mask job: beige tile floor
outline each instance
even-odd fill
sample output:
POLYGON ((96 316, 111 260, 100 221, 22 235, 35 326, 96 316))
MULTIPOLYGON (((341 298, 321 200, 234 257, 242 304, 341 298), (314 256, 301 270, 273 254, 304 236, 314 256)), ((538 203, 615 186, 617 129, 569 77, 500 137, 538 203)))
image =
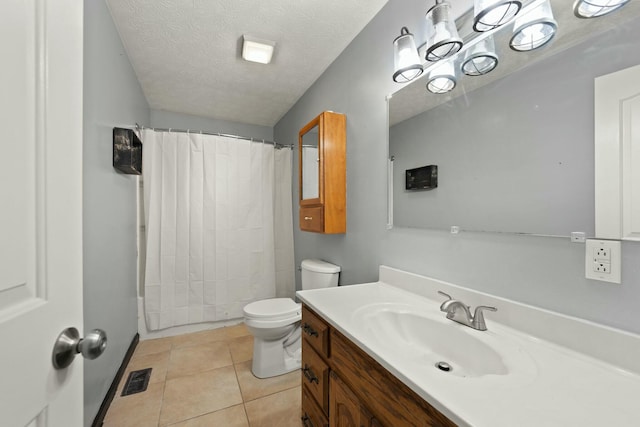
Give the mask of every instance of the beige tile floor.
POLYGON ((148 427, 164 426, 187 427, 277 427, 300 426, 301 378, 299 371, 268 379, 258 379, 251 374, 253 339, 245 326, 241 324, 234 326, 173 337, 142 341, 138 344, 104 420, 104 427, 148 427), (121 392, 130 371, 142 369, 152 367, 152 372, 147 391, 122 397, 121 392))

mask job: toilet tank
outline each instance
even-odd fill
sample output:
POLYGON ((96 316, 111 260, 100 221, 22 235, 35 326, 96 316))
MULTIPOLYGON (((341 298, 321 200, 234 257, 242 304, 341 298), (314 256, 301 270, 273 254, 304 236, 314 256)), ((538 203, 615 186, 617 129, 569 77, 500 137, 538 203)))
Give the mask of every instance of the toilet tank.
POLYGON ((340 268, 341 267, 318 259, 308 259, 302 261, 301 265, 302 285, 303 290, 324 288, 337 286, 339 276, 340 268))

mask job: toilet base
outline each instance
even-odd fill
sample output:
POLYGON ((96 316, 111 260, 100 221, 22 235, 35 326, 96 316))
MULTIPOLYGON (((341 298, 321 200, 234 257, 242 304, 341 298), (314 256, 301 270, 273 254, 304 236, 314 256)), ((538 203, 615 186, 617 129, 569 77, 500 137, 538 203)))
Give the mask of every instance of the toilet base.
POLYGON ((300 369, 301 365, 301 339, 298 325, 297 330, 288 336, 278 340, 268 340, 258 337, 254 337, 254 343, 252 369, 252 374, 258 378, 267 378, 282 375, 300 369))

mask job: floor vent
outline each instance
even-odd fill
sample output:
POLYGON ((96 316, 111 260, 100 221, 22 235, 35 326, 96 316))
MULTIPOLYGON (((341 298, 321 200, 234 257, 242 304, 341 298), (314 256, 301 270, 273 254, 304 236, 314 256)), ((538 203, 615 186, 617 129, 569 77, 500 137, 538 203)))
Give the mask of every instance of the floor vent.
POLYGON ((122 392, 121 396, 125 396, 137 393, 144 392, 147 388, 151 374, 152 368, 148 368, 144 369, 130 372, 122 392))

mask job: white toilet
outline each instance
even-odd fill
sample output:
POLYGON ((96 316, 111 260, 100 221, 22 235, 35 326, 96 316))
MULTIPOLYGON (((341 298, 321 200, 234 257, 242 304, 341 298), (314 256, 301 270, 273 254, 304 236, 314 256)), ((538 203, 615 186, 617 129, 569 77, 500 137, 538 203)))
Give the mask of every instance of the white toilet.
MULTIPOLYGON (((257 378, 266 378, 284 374, 300 368, 301 360, 301 334, 300 330, 301 312, 301 305, 290 298, 273 298, 250 303, 244 307, 244 322, 254 337, 253 361, 252 372, 257 378)), ((303 260, 301 264, 302 280, 302 289, 316 289, 337 286, 340 267, 324 261, 313 259, 303 260)))

